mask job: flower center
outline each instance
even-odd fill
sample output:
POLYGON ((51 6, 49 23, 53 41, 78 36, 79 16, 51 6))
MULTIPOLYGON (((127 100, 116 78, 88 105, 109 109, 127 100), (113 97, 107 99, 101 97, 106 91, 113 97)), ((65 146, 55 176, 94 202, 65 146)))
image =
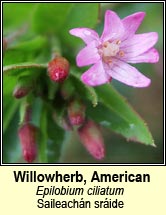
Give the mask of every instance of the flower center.
POLYGON ((111 57, 113 57, 117 55, 117 54, 121 57, 125 56, 124 55, 124 52, 120 50, 120 47, 119 46, 121 42, 120 40, 117 40, 112 42, 108 41, 104 42, 99 50, 99 53, 102 57, 104 62, 107 63, 112 63, 112 61, 111 57))
POLYGON ((111 43, 107 41, 108 42, 104 42, 103 45, 102 49, 103 51, 103 57, 107 57, 116 56, 116 55, 119 51, 119 44, 115 43, 111 43))

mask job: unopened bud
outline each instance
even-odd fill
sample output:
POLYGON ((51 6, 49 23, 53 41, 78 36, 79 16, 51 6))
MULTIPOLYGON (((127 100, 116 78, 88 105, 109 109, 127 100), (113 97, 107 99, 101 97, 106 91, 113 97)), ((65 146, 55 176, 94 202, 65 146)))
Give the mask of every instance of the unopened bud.
POLYGON ((87 121, 82 127, 78 129, 78 133, 81 141, 84 146, 91 155, 96 159, 100 160, 104 158, 105 154, 105 150, 103 138, 101 133, 99 125, 92 121, 87 121))
POLYGON ((13 96, 18 99, 24 97, 31 91, 32 87, 32 80, 26 77, 20 77, 18 81, 16 86, 15 87, 13 92, 13 96))
POLYGON ((14 97, 18 99, 23 97, 27 95, 29 93, 29 89, 28 89, 25 87, 21 87, 17 85, 14 90, 13 95, 14 97))
POLYGON ((63 57, 57 57, 55 58, 48 63, 48 74, 51 80, 55 82, 59 82, 58 83, 62 82, 68 77, 69 71, 69 62, 63 57))
POLYGON ((69 103, 68 110, 68 115, 71 125, 75 126, 73 125, 79 126, 83 124, 85 120, 85 105, 83 104, 82 103, 80 100, 75 99, 73 100, 69 103))
POLYGON ((29 163, 33 162, 36 158, 37 154, 37 147, 36 143, 37 129, 35 126, 29 123, 26 123, 21 126, 18 131, 18 134, 20 141, 22 149, 22 153, 25 160, 29 163))

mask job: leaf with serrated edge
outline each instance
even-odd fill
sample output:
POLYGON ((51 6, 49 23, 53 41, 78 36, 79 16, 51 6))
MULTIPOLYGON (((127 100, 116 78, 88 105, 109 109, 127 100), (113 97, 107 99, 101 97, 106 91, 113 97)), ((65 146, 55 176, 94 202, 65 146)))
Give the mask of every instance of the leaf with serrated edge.
POLYGON ((109 109, 110 111, 110 116, 108 115, 109 122, 111 125, 111 113, 113 113, 112 118, 114 118, 113 124, 114 122, 114 125, 110 127, 118 133, 122 134, 124 136, 129 140, 130 140, 143 143, 149 145, 153 145, 154 147, 154 141, 150 132, 147 126, 143 120, 141 118, 133 109, 127 102, 111 85, 107 84, 100 87, 95 88, 101 103, 107 108, 103 112, 101 108, 101 114, 106 114, 106 110, 107 110, 109 115, 109 109), (122 122, 122 127, 121 125, 122 122))

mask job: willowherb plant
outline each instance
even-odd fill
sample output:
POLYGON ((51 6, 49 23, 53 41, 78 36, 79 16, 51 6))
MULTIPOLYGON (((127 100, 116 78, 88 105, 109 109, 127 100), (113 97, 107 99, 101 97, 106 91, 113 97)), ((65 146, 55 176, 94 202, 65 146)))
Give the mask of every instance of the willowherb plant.
MULTIPOLYGON (((65 140, 72 142, 73 138, 65 138, 74 136, 86 149, 93 158, 99 160, 104 159, 106 152, 101 126, 105 126, 128 139, 154 146, 154 142, 152 136, 143 120, 141 119, 126 101, 112 86, 112 80, 115 79, 127 85, 140 88, 149 86, 151 80, 137 70, 139 69, 129 65, 139 63, 157 63, 159 59, 159 53, 154 47, 158 39, 158 34, 155 32, 144 33, 138 34, 136 33, 145 16, 145 12, 138 12, 130 15, 122 19, 112 10, 106 10, 102 33, 100 37, 97 32, 80 22, 79 26, 67 20, 69 24, 67 24, 58 29, 56 34, 52 30, 56 25, 51 28, 49 24, 44 26, 39 25, 34 27, 36 35, 30 42, 26 37, 28 35, 14 34, 19 36, 9 41, 6 36, 3 41, 4 61, 4 78, 15 77, 15 81, 10 91, 15 98, 19 98, 16 110, 20 107, 20 122, 18 132, 18 136, 21 144, 23 157, 27 162, 32 162, 37 158, 40 162, 57 162, 59 158, 62 144, 67 144, 65 140), (17 53, 11 60, 10 55, 15 51, 21 54, 22 59, 17 61, 17 53), (76 42, 74 36, 81 38, 87 46, 80 48, 82 42, 76 42), (91 66, 84 72, 79 68, 84 66, 91 66), (80 50, 76 57, 76 65, 75 62, 75 54, 79 48, 80 50), (49 155, 52 153, 54 157, 51 161, 49 155), (39 116, 37 120, 35 114, 39 116)), ((75 15, 72 10, 76 10, 76 6, 69 10, 69 4, 66 6, 61 5, 69 12, 71 10, 71 16, 75 15)), ((37 19, 39 15, 37 11, 40 11, 40 3, 39 7, 34 16, 37 19)), ((98 12, 97 7, 95 6, 96 15, 98 12)), ((97 15, 94 19, 97 24, 97 15)), ((13 104, 14 106, 16 101, 14 98, 13 104)), ((47 18, 51 20, 48 13, 47 18)), ((56 4, 52 6, 56 9, 56 4)))

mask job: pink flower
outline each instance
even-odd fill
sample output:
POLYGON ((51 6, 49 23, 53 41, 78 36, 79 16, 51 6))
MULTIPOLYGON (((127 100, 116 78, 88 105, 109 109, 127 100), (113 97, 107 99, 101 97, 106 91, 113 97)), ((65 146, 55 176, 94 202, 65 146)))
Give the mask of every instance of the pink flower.
POLYGON ((86 47, 81 50, 78 54, 76 60, 78 66, 80 67, 89 65, 93 64, 81 77, 82 81, 86 84, 91 86, 95 86, 107 83, 113 78, 127 85, 135 87, 147 87, 151 83, 150 79, 146 77, 142 74, 134 67, 127 63, 139 63, 143 62, 148 63, 156 63, 159 59, 159 55, 156 49, 152 47, 156 44, 159 35, 155 32, 151 32, 142 34, 135 34, 143 19, 146 13, 142 12, 138 12, 126 17, 121 20, 116 13, 108 9, 105 14, 105 18, 104 29, 102 34, 100 38, 94 30, 86 28, 76 28, 70 30, 70 34, 80 38, 86 43, 86 47))

